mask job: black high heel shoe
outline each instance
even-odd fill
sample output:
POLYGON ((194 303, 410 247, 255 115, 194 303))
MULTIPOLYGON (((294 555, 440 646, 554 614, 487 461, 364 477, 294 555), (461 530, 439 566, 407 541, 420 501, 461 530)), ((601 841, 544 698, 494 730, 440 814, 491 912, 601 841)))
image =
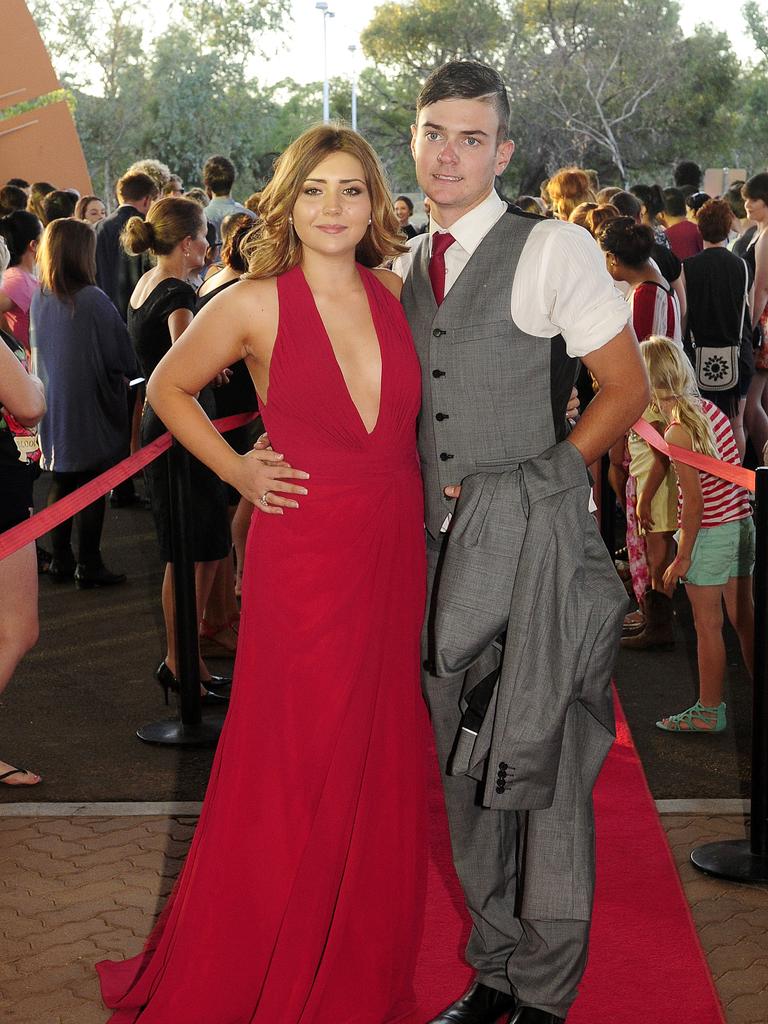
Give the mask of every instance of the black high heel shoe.
MULTIPOLYGON (((210 680, 205 683, 205 691, 201 698, 201 705, 205 707, 220 706, 229 701, 229 694, 225 694, 213 689, 227 686, 232 682, 230 678, 212 675, 210 680)), ((178 693, 180 688, 179 681, 171 671, 163 659, 155 673, 155 677, 163 690, 166 706, 169 702, 168 690, 178 693)))

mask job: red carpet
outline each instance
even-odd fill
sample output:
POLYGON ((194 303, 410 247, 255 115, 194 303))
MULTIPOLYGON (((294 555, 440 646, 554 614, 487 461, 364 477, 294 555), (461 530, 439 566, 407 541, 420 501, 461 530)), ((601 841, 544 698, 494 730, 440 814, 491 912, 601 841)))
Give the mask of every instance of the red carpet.
MULTIPOLYGON (((572 1024, 726 1024, 717 994, 694 928, 685 897, 626 722, 617 703, 618 738, 603 768, 595 793, 597 833, 597 888, 589 964, 580 995, 567 1020, 572 1024)), ((461 958, 469 927, 452 864, 439 779, 435 776, 432 792, 432 849, 428 883, 425 940, 415 980, 422 1010, 418 1024, 422 1024, 459 994, 471 974, 461 958)))

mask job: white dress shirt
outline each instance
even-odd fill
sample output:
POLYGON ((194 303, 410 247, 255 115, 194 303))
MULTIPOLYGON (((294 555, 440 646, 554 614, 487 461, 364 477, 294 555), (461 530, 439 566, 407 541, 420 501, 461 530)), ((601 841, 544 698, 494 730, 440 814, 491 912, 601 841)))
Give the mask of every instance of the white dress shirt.
MULTIPOLYGON (((618 292, 605 266, 603 254, 589 233, 579 225, 553 220, 543 220, 533 227, 523 247, 512 286, 511 313, 513 321, 524 333, 548 339, 562 333, 569 356, 581 357, 603 346, 623 329, 631 316, 627 303, 618 292)), ((487 233, 508 210, 505 204, 493 189, 488 197, 454 223, 449 229, 456 241, 445 252, 445 296, 487 233)), ((410 270, 412 256, 406 253, 396 258, 392 270, 404 279, 410 270)), ((443 229, 430 218, 430 250, 432 234, 443 229)), ((418 244, 417 238, 409 244, 418 244)))

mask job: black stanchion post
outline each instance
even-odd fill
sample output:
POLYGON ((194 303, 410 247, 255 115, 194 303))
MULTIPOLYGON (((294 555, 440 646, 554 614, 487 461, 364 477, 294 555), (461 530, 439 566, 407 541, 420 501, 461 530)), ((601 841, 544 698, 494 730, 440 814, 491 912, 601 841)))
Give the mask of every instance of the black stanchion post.
POLYGON ((600 464, 600 504, 599 511, 601 536, 612 558, 613 558, 616 550, 615 541, 615 498, 608 477, 610 465, 609 457, 606 453, 602 458, 600 464))
POLYGON ((756 472, 755 524, 756 528, 756 558, 754 574, 755 618, 753 702, 753 735, 751 797, 751 828, 749 840, 736 840, 707 844, 694 849, 691 854, 691 862, 699 869, 714 876, 738 882, 768 882, 768 582, 768 467, 760 467, 756 472))
POLYGON ((182 746, 216 746, 223 719, 202 721, 197 634, 198 630, 194 565, 191 540, 191 524, 187 515, 192 504, 188 452, 174 439, 168 454, 168 463, 173 563, 175 622, 177 657, 177 675, 180 685, 180 719, 170 719, 143 726, 137 732, 138 737, 148 743, 182 746))

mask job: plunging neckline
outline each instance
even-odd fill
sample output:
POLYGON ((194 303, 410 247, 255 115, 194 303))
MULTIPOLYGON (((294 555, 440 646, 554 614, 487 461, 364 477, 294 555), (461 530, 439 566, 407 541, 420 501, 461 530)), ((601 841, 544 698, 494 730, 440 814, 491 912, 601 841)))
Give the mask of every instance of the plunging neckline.
POLYGON ((367 437, 372 437, 378 429, 381 419, 384 382, 384 355, 377 327, 375 310, 371 294, 370 283, 366 275, 368 271, 356 265, 358 276, 365 290, 371 324, 379 351, 380 365, 379 397, 375 422, 372 430, 368 430, 359 409, 352 396, 350 389, 334 348, 328 331, 302 267, 298 264, 297 269, 309 294, 314 312, 320 324, 331 357, 350 405, 354 411, 358 421, 367 437))

